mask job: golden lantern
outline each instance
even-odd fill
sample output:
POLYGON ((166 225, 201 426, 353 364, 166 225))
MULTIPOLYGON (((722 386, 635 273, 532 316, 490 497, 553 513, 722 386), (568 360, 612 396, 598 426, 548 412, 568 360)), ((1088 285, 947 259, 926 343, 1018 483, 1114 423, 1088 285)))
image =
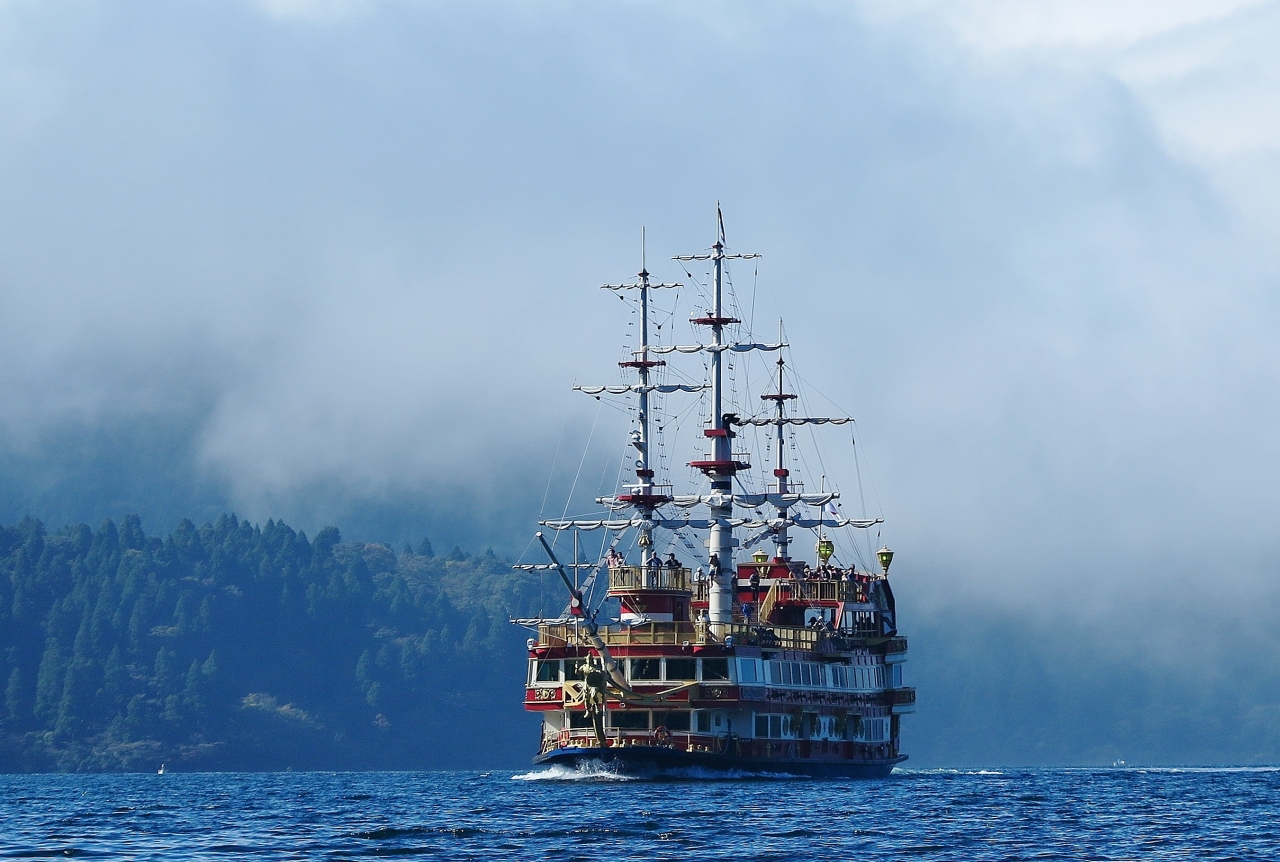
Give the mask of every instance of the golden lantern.
POLYGON ((833 541, 823 536, 818 541, 816 548, 820 564, 825 566, 834 552, 834 545, 833 541))
POLYGON ((757 564, 763 564, 767 562, 769 558, 767 553, 764 549, 759 549, 753 553, 753 562, 757 564))
POLYGON ((884 573, 887 575, 890 566, 894 556, 894 552, 886 545, 877 552, 878 559, 884 573))

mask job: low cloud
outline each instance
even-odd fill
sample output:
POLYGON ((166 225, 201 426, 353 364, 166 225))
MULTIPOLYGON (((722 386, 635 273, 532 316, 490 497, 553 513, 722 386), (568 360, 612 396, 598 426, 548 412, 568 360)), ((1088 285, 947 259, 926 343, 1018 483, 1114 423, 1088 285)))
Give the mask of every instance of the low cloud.
MULTIPOLYGON (((307 3, 173 5, 136 2, 93 5, 76 17, 51 5, 8 5, 0 14, 0 103, 16 106, 0 130, 0 333, 0 426, 8 452, 37 452, 57 430, 189 408, 192 459, 231 504, 261 514, 308 507, 316 487, 362 499, 519 483, 526 498, 540 499, 561 428, 594 442, 588 485, 606 484, 626 419, 596 405, 567 391, 567 384, 609 382, 627 309, 595 288, 637 270, 639 226, 648 225, 651 269, 664 280, 683 275, 667 258, 709 244, 713 201, 724 201, 732 244, 766 254, 759 268, 735 267, 735 290, 765 338, 785 316, 798 373, 834 403, 813 410, 853 412, 872 472, 863 490, 925 602, 990 601, 1034 605, 1075 596, 1082 613, 1212 572, 1248 593, 1273 571, 1276 456, 1267 431, 1278 420, 1276 144, 1269 37, 1279 29, 1275 3, 1136 5, 1110 16, 1089 5, 913 4, 764 8, 723 20, 672 6, 637 7, 307 3)), ((833 437, 824 467, 830 477, 856 474, 847 437, 833 437)), ((667 452, 678 482, 691 443, 672 432, 667 452)), ((556 460, 557 489, 574 484, 578 453, 556 460)))

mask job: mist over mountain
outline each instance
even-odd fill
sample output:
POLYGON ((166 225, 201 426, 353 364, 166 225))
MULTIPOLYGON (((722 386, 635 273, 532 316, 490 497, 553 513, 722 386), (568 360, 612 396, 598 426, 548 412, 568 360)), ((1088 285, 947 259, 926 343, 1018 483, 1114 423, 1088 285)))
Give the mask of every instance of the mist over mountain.
MULTIPOLYGON (((519 559, 538 515, 585 508, 615 483, 628 420, 567 390, 570 383, 611 383, 628 317, 597 285, 628 279, 640 266, 639 228, 647 226, 649 269, 663 281, 686 277, 669 257, 708 246, 719 199, 733 249, 764 253, 758 265, 733 267, 734 294, 753 337, 772 340, 781 317, 814 410, 856 415, 858 464, 848 436, 832 436, 820 472, 885 519, 921 710, 905 724, 906 748, 924 762, 1257 762, 1278 759, 1277 602, 1280 386, 1280 249, 1277 2, 1153 3, 855 2, 722 7, 415 3, 410 0, 288 0, 168 2, 0 5, 0 523, 39 517, 51 531, 135 513, 154 537, 231 512, 255 525, 281 519, 310 536, 335 524, 349 540, 400 546, 430 534, 437 545, 519 559)), ((686 451, 673 439, 667 463, 680 483, 686 451)), ((663 337, 694 338, 677 314, 663 337)))

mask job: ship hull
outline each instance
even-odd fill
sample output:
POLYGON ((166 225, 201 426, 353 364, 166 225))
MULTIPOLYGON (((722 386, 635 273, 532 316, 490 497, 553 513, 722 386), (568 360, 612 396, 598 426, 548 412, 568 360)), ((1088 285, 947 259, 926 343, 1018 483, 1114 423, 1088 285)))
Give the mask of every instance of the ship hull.
POLYGON ((823 761, 800 758, 755 758, 709 752, 690 752, 659 746, 629 746, 621 748, 558 748, 535 757, 533 763, 540 766, 562 766, 577 769, 600 769, 624 775, 652 776, 694 769, 712 772, 797 775, 828 778, 879 779, 888 777, 896 765, 908 759, 905 755, 881 761, 823 761))

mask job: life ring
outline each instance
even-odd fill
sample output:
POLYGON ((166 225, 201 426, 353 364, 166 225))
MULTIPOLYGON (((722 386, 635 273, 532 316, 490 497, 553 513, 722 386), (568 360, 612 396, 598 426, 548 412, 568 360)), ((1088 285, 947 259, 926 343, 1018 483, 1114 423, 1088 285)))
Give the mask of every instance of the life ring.
POLYGON ((657 744, 665 746, 670 744, 672 738, 670 732, 666 726, 658 726, 654 731, 654 739, 657 744))

